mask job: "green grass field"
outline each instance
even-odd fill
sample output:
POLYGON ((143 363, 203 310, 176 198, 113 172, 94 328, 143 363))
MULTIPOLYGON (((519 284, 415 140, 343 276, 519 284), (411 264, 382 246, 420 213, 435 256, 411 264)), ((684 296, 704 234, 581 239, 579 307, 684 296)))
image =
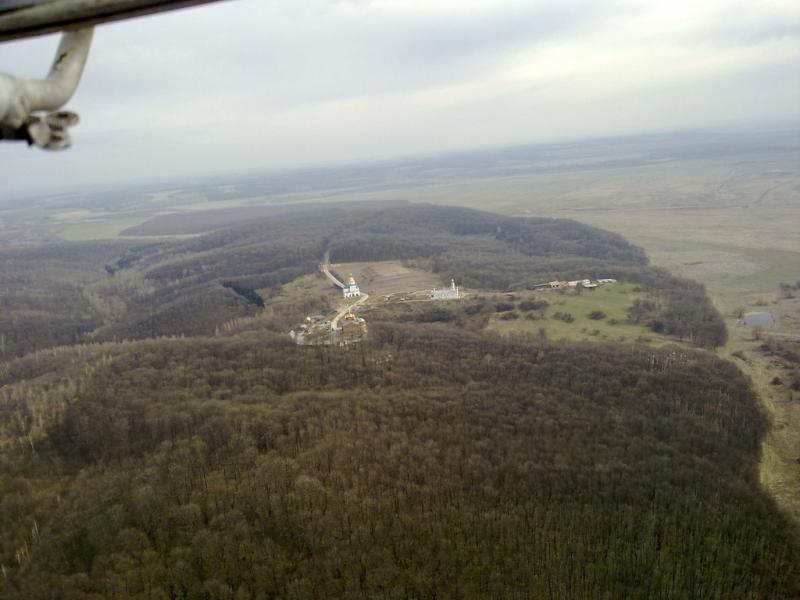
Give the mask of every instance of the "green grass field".
POLYGON ((654 333, 645 327, 628 322, 627 310, 636 298, 641 299, 646 297, 645 292, 637 291, 635 285, 618 283, 603 286, 593 291, 583 290, 580 294, 573 290, 561 292, 549 291, 538 292, 523 300, 532 298, 547 300, 551 305, 544 310, 544 318, 532 319, 527 318, 528 314, 538 315, 538 311, 523 311, 518 308, 514 311, 520 318, 512 320, 504 320, 501 313, 493 316, 487 328, 502 333, 520 332, 539 333, 542 328, 549 339, 559 339, 597 341, 648 341, 656 345, 677 342, 672 338, 654 333), (555 313, 569 313, 574 317, 574 321, 569 323, 554 317, 555 313), (588 315, 594 311, 601 311, 606 314, 605 318, 597 320, 590 319, 588 315))

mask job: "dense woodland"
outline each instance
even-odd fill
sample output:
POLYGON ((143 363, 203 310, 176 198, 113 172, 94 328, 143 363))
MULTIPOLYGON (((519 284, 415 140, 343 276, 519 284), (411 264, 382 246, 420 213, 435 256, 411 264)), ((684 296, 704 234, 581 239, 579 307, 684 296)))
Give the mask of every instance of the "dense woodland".
POLYGON ((108 278, 104 265, 126 253, 127 245, 123 243, 105 243, 75 244, 60 243, 38 246, 0 249, 0 359, 23 355, 35 349, 77 343, 103 324, 104 316, 114 310, 111 304, 118 301, 111 297, 104 298, 90 292, 93 285, 108 278))
POLYGON ((299 347, 265 333, 226 338, 140 342, 112 351, 99 347, 65 369, 40 360, 39 384, 18 382, 4 388, 3 432, 0 563, 5 567, 3 598, 306 598, 311 597, 790 598, 799 593, 797 534, 757 485, 756 462, 766 423, 745 380, 732 364, 685 349, 555 344, 529 339, 508 340, 429 325, 375 325, 369 343, 345 349, 299 347), (39 394, 49 388, 50 405, 31 415, 25 398, 39 394), (47 435, 28 436, 39 420, 47 435))
MULTIPOLYGON (((404 318, 373 312, 368 341, 349 347, 302 347, 285 336, 286 319, 318 309, 319 298, 280 299, 281 286, 315 270, 326 249, 335 261, 402 259, 479 289, 520 291, 554 278, 613 277, 635 283, 648 294, 630 310, 630 320, 706 347, 724 341, 724 325, 700 286, 648 266, 644 253, 618 236, 570 221, 506 218, 468 210, 416 206, 276 218, 180 242, 137 244, 71 244, 2 254, 3 280, 21 283, 0 293, 9 314, 0 320, 6 340, 0 383, 0 597, 15 600, 47 598, 263 599, 270 598, 790 598, 800 596, 800 538, 757 482, 759 447, 767 425, 748 382, 734 365, 700 349, 551 342, 539 337, 497 337, 482 328, 488 313, 512 314, 517 300, 425 307, 404 318), (62 290, 63 302, 45 301, 47 289, 62 290), (231 328, 219 324, 259 313, 231 328)), ((545 306, 528 300, 520 309, 534 314, 545 306)))

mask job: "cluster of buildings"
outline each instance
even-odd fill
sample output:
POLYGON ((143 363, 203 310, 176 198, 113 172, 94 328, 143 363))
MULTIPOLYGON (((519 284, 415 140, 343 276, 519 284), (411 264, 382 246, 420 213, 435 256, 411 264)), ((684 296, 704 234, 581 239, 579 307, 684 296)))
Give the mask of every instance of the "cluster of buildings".
MULTIPOLYGON (((351 306, 345 314, 331 321, 322 315, 308 316, 305 323, 288 333, 296 343, 306 345, 325 344, 345 344, 360 341, 366 337, 368 330, 366 320, 353 314, 351 306)), ((602 285, 616 283, 617 279, 605 278, 593 280, 587 278, 568 281, 553 281, 536 285, 535 288, 546 288, 558 290, 579 288, 593 290, 602 285)), ((323 271, 336 286, 341 288, 344 299, 358 298, 362 296, 359 286, 351 274, 346 283, 341 283, 323 266, 323 271)), ((429 292, 429 300, 454 300, 462 297, 461 291, 452 278, 450 287, 434 288, 429 292)))
MULTIPOLYGON (((332 321, 323 315, 306 316, 305 322, 289 332, 290 338, 300 345, 325 345, 349 343, 359 341, 365 338, 367 334, 367 325, 365 319, 356 316, 352 311, 352 304, 344 314, 340 313, 332 321)), ((352 274, 346 283, 341 283, 324 265, 322 270, 335 286, 340 288, 345 299, 357 298, 362 296, 360 289, 352 274)))
MULTIPOLYGON (((307 316, 305 322, 289 332, 289 336, 298 344, 305 345, 320 345, 343 344, 361 341, 367 336, 368 330, 367 324, 365 319, 354 314, 351 306, 346 313, 332 321, 322 315, 307 316)), ((321 269, 336 287, 340 288, 345 299, 357 298, 362 296, 359 286, 351 274, 346 283, 340 282, 329 270, 326 263, 321 269)), ((443 288, 433 288, 428 295, 430 300, 449 300, 461 298, 461 290, 451 278, 451 286, 443 288)))
POLYGON ((611 283, 616 283, 616 279, 605 278, 599 279, 594 282, 589 279, 576 280, 570 281, 552 281, 547 284, 543 284, 536 287, 548 287, 551 289, 561 289, 576 288, 580 285, 582 288, 591 290, 595 289, 601 285, 611 283))
POLYGON ((339 321, 338 326, 334 328, 332 322, 322 315, 307 316, 305 322, 289 332, 289 337, 299 345, 326 345, 348 343, 360 341, 366 337, 368 330, 366 320, 348 311, 339 321))
POLYGON ((311 344, 326 343, 329 337, 331 322, 323 315, 306 316, 305 322, 289 332, 290 338, 299 344, 311 344))

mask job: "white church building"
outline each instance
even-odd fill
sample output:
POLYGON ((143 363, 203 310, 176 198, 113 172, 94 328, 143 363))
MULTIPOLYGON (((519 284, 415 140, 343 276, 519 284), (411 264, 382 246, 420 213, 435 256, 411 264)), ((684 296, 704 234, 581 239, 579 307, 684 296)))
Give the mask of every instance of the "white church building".
POLYGON ((344 298, 348 298, 358 297, 361 295, 360 290, 352 274, 347 282, 342 289, 344 298))
POLYGON ((459 292, 459 287, 455 283, 454 279, 451 279, 451 286, 447 288, 442 288, 440 289, 434 288, 431 293, 431 298, 436 300, 451 299, 457 299, 460 297, 459 292))

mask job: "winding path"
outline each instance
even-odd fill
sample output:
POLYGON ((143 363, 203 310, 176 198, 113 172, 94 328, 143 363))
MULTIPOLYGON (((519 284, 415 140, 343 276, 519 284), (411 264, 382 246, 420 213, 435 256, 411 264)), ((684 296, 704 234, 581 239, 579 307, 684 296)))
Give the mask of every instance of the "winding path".
POLYGON ((338 326, 339 320, 345 315, 350 312, 356 307, 361 304, 367 301, 370 296, 366 294, 362 294, 357 301, 340 309, 339 311, 331 322, 331 329, 335 330, 338 326))
POLYGON ((329 255, 329 251, 326 251, 321 264, 320 268, 326 276, 333 284, 341 289, 342 289, 346 286, 336 278, 330 271, 329 255))
MULTIPOLYGON (((341 318, 359 305, 367 301, 370 295, 362 293, 358 300, 351 304, 342 307, 336 315, 331 321, 331 329, 334 330, 338 327, 338 323, 341 318)), ((320 269, 333 284, 339 288, 342 289, 346 286, 338 280, 330 271, 329 255, 329 251, 326 251, 321 264, 320 269)))

